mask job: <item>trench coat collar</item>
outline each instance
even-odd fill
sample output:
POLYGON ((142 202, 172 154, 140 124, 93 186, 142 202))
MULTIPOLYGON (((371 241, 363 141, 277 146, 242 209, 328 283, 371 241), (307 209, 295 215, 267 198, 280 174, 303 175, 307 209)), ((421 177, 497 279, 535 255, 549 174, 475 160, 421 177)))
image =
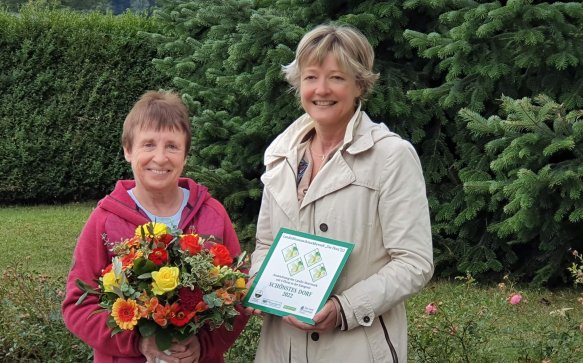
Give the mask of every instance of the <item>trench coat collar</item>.
MULTIPOLYGON (((288 158, 296 152, 297 146, 301 143, 308 133, 312 131, 315 127, 315 121, 311 119, 309 115, 305 113, 294 122, 276 138, 266 150, 263 163, 267 166, 280 158, 288 158)), ((361 104, 359 104, 355 112, 347 125, 341 150, 347 150, 349 153, 354 154, 367 150, 375 144, 371 133, 363 135, 364 139, 359 138, 353 145, 352 142, 359 135, 355 133, 359 126, 363 124, 362 119, 370 120, 366 114, 361 109, 361 104)))
POLYGON ((352 155, 364 152, 372 147, 380 139, 392 134, 384 124, 374 124, 359 106, 347 126, 342 146, 319 172, 305 197, 300 208, 297 199, 297 188, 296 183, 298 159, 297 148, 309 132, 315 128, 315 123, 307 113, 301 116, 274 140, 265 152, 264 163, 267 170, 261 179, 265 186, 271 193, 279 206, 283 209, 292 222, 299 223, 299 213, 300 209, 325 196, 349 185, 356 180, 356 175, 346 161, 342 151, 352 155))

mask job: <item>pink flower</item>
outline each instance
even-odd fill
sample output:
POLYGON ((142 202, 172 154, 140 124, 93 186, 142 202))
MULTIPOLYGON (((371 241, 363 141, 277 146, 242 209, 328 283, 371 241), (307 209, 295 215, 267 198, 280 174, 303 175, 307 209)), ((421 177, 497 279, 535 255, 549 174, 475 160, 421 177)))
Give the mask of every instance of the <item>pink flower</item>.
POLYGON ((522 300, 522 295, 520 294, 513 294, 507 299, 510 304, 515 305, 519 304, 522 300))
POLYGON ((436 304, 434 303, 429 303, 425 308, 425 313, 429 315, 431 315, 436 314, 438 309, 436 304))

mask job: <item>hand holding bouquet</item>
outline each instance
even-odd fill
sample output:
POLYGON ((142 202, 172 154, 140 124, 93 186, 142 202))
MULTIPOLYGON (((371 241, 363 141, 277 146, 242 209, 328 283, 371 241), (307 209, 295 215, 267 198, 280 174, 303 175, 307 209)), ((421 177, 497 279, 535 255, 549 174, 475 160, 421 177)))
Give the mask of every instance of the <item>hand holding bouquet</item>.
POLYGON ((231 331, 234 318, 239 314, 234 305, 240 304, 246 292, 246 274, 240 271, 245 259, 245 253, 235 260, 224 245, 214 242, 212 236, 204 238, 194 233, 184 234, 179 230, 170 228, 163 224, 152 222, 138 227, 134 237, 118 242, 105 242, 114 255, 112 262, 103 270, 96 289, 79 279, 75 282, 84 293, 76 303, 81 304, 88 294, 98 294, 100 310, 95 311, 109 313, 108 325, 112 330, 112 335, 137 327, 142 337, 155 336, 158 349, 162 351, 168 349, 174 341, 179 341, 195 334, 206 324, 211 330, 224 326, 231 331))

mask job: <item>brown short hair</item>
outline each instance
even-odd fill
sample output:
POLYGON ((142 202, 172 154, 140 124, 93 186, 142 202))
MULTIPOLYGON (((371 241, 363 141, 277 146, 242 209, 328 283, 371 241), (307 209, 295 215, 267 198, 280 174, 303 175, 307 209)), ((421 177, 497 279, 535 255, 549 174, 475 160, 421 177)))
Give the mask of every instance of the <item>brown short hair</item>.
POLYGON ((360 98, 361 102, 366 95, 370 93, 379 75, 372 70, 374 61, 374 51, 367 39, 360 31, 350 26, 320 25, 304 35, 298 45, 294 61, 282 68, 286 79, 295 91, 299 90, 301 78, 301 72, 304 67, 316 63, 321 65, 328 54, 333 55, 341 68, 355 77, 356 81, 362 92, 360 98))
POLYGON ((135 130, 153 129, 157 131, 164 130, 178 130, 185 134, 186 141, 185 156, 188 154, 191 144, 191 127, 187 108, 177 93, 165 91, 148 91, 140 97, 126 117, 123 125, 122 140, 123 147, 129 150, 132 149, 135 130))

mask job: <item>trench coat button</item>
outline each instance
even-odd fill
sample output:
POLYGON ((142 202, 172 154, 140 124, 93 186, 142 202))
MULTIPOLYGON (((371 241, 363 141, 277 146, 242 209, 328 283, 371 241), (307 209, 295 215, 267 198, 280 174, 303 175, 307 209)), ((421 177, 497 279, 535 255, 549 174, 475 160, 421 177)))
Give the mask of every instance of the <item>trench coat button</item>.
POLYGON ((363 320, 365 323, 369 323, 370 322, 370 318, 369 316, 365 316, 363 319, 363 320))
POLYGON ((322 232, 327 232, 328 228, 328 225, 324 223, 321 223, 319 227, 322 232))
POLYGON ((319 339, 319 333, 315 332, 312 332, 311 335, 311 339, 314 341, 318 341, 319 339))

